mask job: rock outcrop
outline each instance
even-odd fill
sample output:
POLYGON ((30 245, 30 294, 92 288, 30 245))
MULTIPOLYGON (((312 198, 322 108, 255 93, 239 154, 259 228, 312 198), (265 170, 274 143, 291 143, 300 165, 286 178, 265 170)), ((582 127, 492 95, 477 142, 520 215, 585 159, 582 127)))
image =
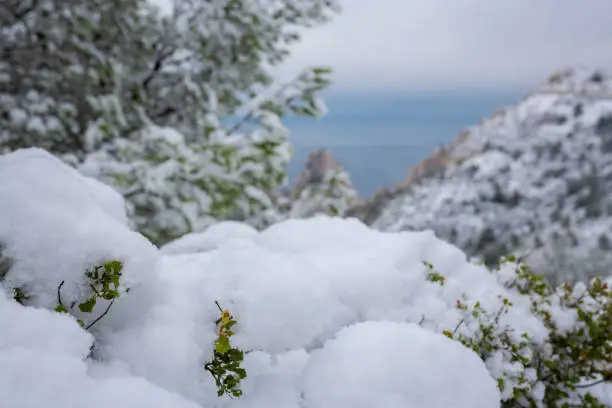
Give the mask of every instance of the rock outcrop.
POLYGON ((343 216, 347 210, 358 203, 358 195, 352 184, 348 174, 328 150, 317 150, 308 157, 305 167, 296 180, 291 192, 291 216, 298 218, 308 217, 320 213, 337 216, 343 216))
POLYGON ((323 182, 327 175, 338 170, 342 170, 341 166, 332 154, 327 150, 321 149, 311 153, 306 160, 305 166, 301 173, 298 175, 290 193, 294 196, 298 196, 305 188, 314 184, 319 184, 323 182))

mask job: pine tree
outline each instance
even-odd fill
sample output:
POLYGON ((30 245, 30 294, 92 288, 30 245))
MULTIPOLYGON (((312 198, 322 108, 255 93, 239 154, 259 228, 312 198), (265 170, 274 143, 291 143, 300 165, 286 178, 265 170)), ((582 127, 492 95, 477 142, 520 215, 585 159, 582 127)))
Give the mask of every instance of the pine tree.
POLYGON ((285 113, 320 116, 325 107, 315 94, 329 84, 329 70, 321 68, 308 69, 286 85, 273 82, 272 68, 285 60, 301 29, 325 22, 339 9, 333 0, 250 1, 246 0, 175 0, 171 14, 161 16, 144 0, 6 0, 0 6, 0 152, 34 145, 49 150, 85 173, 109 183, 125 195, 135 226, 158 244, 203 227, 220 218, 246 218, 270 206, 269 193, 282 183, 290 153, 287 130, 280 120, 285 113))

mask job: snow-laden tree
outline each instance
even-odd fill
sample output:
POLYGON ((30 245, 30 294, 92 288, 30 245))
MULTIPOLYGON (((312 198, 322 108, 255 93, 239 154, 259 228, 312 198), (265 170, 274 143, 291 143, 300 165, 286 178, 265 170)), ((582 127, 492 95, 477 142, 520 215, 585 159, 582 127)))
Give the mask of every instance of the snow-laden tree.
POLYGON ((324 106, 315 95, 329 83, 329 69, 309 68, 289 83, 279 84, 273 80, 272 69, 288 56, 290 45, 299 39, 299 31, 327 21, 339 7, 333 0, 215 0, 211 1, 175 0, 171 12, 162 16, 145 0, 4 0, 0 7, 0 152, 31 146, 43 147, 84 172, 116 187, 128 200, 129 210, 136 227, 158 244, 202 227, 219 218, 245 218, 270 206, 269 193, 283 182, 290 149, 287 130, 280 120, 285 113, 315 116, 324 114, 324 106))

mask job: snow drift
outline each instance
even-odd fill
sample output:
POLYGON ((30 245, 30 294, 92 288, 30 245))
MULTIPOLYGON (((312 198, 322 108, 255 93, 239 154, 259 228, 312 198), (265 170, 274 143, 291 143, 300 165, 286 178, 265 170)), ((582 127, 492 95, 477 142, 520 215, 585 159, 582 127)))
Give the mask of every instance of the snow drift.
MULTIPOLYGON (((237 223, 221 223, 204 232, 188 235, 160 251, 127 226, 121 199, 113 191, 78 174, 44 151, 31 148, 0 157, 0 230, 1 256, 10 260, 8 271, 0 279, 0 396, 1 406, 26 408, 137 407, 210 407, 214 406, 322 408, 400 407, 447 408, 498 407, 501 401, 492 367, 487 367, 474 352, 440 334, 455 327, 461 316, 454 303, 463 296, 480 300, 484 307, 496 307, 500 296, 510 298, 516 306, 503 316, 504 322, 536 339, 547 335, 541 324, 528 313, 529 301, 509 292, 481 267, 467 262, 464 253, 436 238, 432 232, 381 233, 355 221, 323 217, 285 221, 259 233, 237 223), (114 259, 124 262, 121 286, 129 288, 89 332, 81 328, 74 317, 55 312, 59 282, 64 281, 64 303, 80 301, 88 290, 83 272, 94 265, 114 259), (248 372, 242 399, 218 399, 214 383, 202 366, 212 355, 218 312, 215 301, 231 310, 237 321, 235 343, 248 352, 244 363, 248 372), (426 280, 428 270, 423 261, 431 262, 447 281, 443 287, 426 280), (17 287, 28 297, 20 304, 12 298, 17 287)), ((90 316, 98 316, 108 305, 102 301, 90 316)), ((465 325, 458 331, 474 330, 465 325)))

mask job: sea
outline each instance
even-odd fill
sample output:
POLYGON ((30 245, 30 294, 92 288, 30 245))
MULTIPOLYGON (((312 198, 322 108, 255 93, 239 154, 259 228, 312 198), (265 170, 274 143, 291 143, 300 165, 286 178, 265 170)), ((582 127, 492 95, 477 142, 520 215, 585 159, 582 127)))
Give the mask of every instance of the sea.
POLYGON ((289 165, 289 182, 295 179, 303 168, 309 154, 318 149, 328 149, 350 174, 354 186, 362 197, 369 197, 382 187, 402 180, 409 168, 425 158, 438 147, 448 143, 461 131, 476 124, 497 110, 517 103, 525 94, 521 90, 506 90, 481 92, 437 92, 386 96, 350 95, 334 94, 325 98, 329 113, 321 119, 289 117, 284 123, 290 129, 294 155, 289 165))

